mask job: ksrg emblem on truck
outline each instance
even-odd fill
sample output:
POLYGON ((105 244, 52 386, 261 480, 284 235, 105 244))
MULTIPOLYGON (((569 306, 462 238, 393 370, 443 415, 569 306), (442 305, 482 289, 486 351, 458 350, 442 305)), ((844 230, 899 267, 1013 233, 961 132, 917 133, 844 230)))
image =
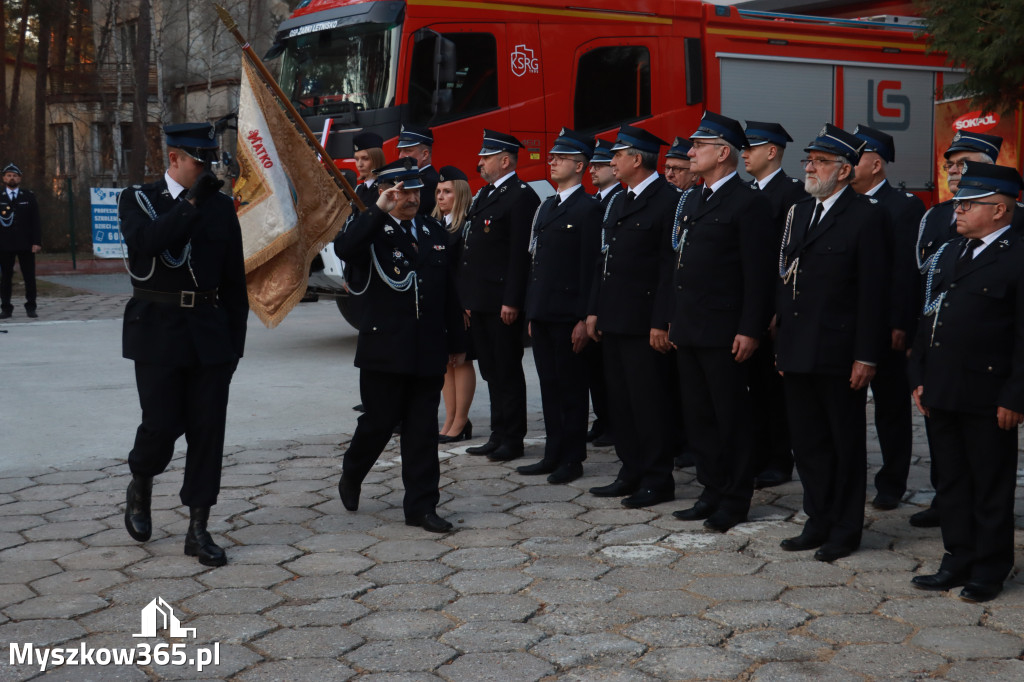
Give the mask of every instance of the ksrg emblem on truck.
POLYGON ((524 43, 516 46, 511 54, 511 68, 514 75, 520 77, 528 73, 534 74, 539 73, 539 60, 535 58, 533 50, 526 47, 524 43))

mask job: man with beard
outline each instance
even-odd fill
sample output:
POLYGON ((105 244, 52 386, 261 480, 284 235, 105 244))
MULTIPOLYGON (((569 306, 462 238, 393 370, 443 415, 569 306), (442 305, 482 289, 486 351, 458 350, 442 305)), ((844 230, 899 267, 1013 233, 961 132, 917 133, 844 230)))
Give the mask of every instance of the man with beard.
POLYGON ((886 294, 886 248, 882 231, 887 217, 874 200, 857 194, 849 187, 864 141, 828 123, 805 150, 805 188, 813 198, 795 203, 788 217, 780 258, 780 281, 777 292, 778 333, 776 340, 777 368, 782 373, 795 463, 804 488, 803 507, 808 519, 800 535, 782 540, 781 546, 786 552, 817 549, 813 558, 824 562, 847 556, 860 546, 864 517, 866 453, 866 388, 873 377, 883 344, 885 309, 878 304, 886 294))

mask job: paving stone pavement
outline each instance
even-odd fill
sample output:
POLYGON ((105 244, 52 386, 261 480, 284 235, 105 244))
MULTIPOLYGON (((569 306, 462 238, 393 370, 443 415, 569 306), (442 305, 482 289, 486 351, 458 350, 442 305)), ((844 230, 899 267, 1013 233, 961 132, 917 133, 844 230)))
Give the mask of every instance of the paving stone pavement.
MULTIPOLYGON (((799 481, 756 492, 749 522, 721 535, 673 518, 670 512, 691 504, 699 491, 692 469, 677 471, 676 501, 629 511, 618 500, 592 497, 586 489, 610 481, 618 468, 612 449, 590 449, 583 479, 561 487, 515 473, 515 466, 541 456, 541 415, 533 414, 526 458, 501 465, 465 453, 465 445, 442 452, 441 514, 457 525, 454 533, 438 536, 404 525, 397 439, 392 440, 363 486, 359 512, 345 512, 336 495, 341 456, 350 433, 227 447, 220 501, 212 513, 211 530, 230 558, 227 567, 207 568, 181 553, 188 512, 178 502, 182 453, 154 487, 154 536, 147 544, 134 542, 122 527, 127 464, 117 459, 43 468, 27 462, 0 475, 0 643, 6 652, 0 665, 0 682, 41 678, 40 665, 11 664, 9 646, 118 648, 160 643, 219 648, 219 664, 206 667, 164 665, 58 666, 48 670, 47 679, 103 680, 192 679, 401 682, 733 680, 1024 680, 1024 577, 1011 579, 999 599, 984 605, 963 603, 952 593, 917 592, 908 582, 915 573, 934 571, 942 552, 938 529, 913 529, 906 519, 928 501, 927 453, 920 421, 915 427, 915 457, 907 502, 891 513, 868 508, 862 549, 830 565, 778 549, 779 539, 798 533, 801 521, 799 481), (160 596, 196 637, 139 639, 140 610, 160 596)), ((873 430, 869 431, 869 482, 880 461, 873 430)), ((1017 564, 1024 567, 1024 531, 1017 530, 1017 564)), ((1016 527, 1024 528, 1020 503, 1016 527)))

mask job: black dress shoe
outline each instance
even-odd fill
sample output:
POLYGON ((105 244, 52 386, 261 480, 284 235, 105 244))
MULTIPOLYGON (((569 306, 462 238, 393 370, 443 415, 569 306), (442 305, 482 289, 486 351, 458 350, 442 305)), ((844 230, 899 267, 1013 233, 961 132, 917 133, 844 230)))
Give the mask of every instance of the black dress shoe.
POLYGON ((557 485, 569 483, 580 478, 583 474, 583 468, 581 463, 575 462, 563 464, 547 477, 548 483, 557 485))
POLYGON ((430 512, 418 518, 406 518, 405 525, 420 527, 430 532, 437 533, 446 533, 453 530, 453 524, 443 519, 433 512, 430 512))
POLYGON ((1001 592, 1003 588, 1003 583, 991 583, 971 580, 965 585, 963 590, 959 593, 959 597, 965 601, 980 603, 989 601, 997 597, 1001 592))
POLYGON ((733 527, 748 520, 746 514, 740 514, 727 511, 722 508, 716 511, 704 521, 703 526, 708 529, 717 532, 724 533, 733 527))
POLYGON ((468 440, 472 439, 472 423, 467 420, 466 424, 460 433, 454 436, 446 435, 439 435, 439 444, 444 444, 463 441, 461 440, 468 440))
POLYGON ((555 471, 558 467, 558 463, 553 460, 542 459, 530 465, 520 466, 516 468, 517 473, 524 475, 538 475, 549 474, 555 471))
POLYGON ((931 591, 943 591, 951 589, 955 587, 963 586, 968 582, 968 578, 962 574, 958 574, 948 570, 941 569, 934 574, 922 575, 914 576, 911 580, 912 585, 919 589, 931 591))
POLYGON ((896 509, 899 505, 900 500, 902 496, 897 496, 892 494, 879 492, 872 501, 872 505, 875 509, 887 511, 896 509))
POLYGON ((597 437, 591 442, 594 447, 610 447, 614 446, 614 441, 610 433, 606 432, 605 433, 597 437))
POLYGON ((489 460, 501 462, 514 460, 523 456, 524 449, 522 444, 513 444, 503 443, 496 449, 487 456, 489 460))
POLYGON ((7 319, 12 317, 12 311, 8 310, 3 310, 1 311, 0 312, 0 319, 7 319))
POLYGON ((824 543, 824 539, 804 532, 799 535, 784 539, 780 543, 780 547, 786 551, 805 551, 821 547, 824 543))
POLYGON ((151 520, 151 499, 153 478, 134 475, 127 489, 125 513, 124 518, 126 529, 131 537, 137 541, 144 542, 150 540, 152 527, 151 520))
POLYGON ((672 513, 673 517, 680 520, 689 521, 705 519, 709 518, 716 510, 715 506, 703 500, 698 500, 693 506, 687 509, 679 510, 672 513))
POLYGON ((927 528, 940 526, 940 516, 938 511, 933 507, 929 507, 928 509, 912 514, 909 518, 910 525, 917 527, 927 528))
POLYGON ((34 310, 26 310, 26 315, 30 318, 38 318, 38 316, 37 312, 33 309, 34 310))
POLYGON ((605 429, 604 425, 600 419, 596 419, 586 435, 586 442, 592 442, 605 433, 605 429))
POLYGON ((621 503, 624 507, 631 508, 639 508, 650 507, 665 502, 674 500, 674 491, 657 491, 653 489, 641 489, 628 497, 624 498, 621 503))
POLYGON ((792 480, 792 475, 776 469, 768 469, 761 472, 755 476, 754 487, 760 489, 781 485, 792 480))
POLYGON ((486 455, 495 452, 499 446, 499 442, 496 440, 488 440, 487 442, 481 445, 473 446, 467 448, 466 452, 471 455, 486 455))
POLYGON ((361 485, 342 472, 338 485, 339 495, 344 507, 349 511, 356 511, 358 508, 361 485))
POLYGON ((637 485, 629 483, 621 479, 617 479, 610 484, 603 486, 593 487, 589 489, 589 493, 597 497, 624 497, 632 494, 638 489, 637 485))
POLYGON ((210 507, 191 507, 190 512, 190 523, 185 537, 184 548, 184 553, 189 556, 196 556, 201 565, 216 567, 225 565, 227 561, 225 551, 215 543, 207 529, 210 507))
POLYGON ((825 544, 813 554, 814 559, 823 562, 831 562, 844 557, 851 555, 856 548, 843 545, 831 544, 825 544))
POLYGON ((366 412, 362 403, 361 403, 352 407, 353 410, 359 412, 366 412))

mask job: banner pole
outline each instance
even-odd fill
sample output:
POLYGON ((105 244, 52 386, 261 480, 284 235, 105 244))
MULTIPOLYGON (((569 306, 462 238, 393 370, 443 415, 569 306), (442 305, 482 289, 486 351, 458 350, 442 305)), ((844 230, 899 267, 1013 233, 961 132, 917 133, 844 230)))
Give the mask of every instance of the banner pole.
POLYGON ((345 194, 358 211, 365 211, 366 207, 356 194, 353 188, 335 164, 274 78, 239 30, 237 24, 228 12, 218 4, 212 3, 224 25, 237 41, 246 57, 257 70, 267 86, 271 89, 280 104, 285 108, 293 122, 299 129, 310 144, 317 152, 335 179, 339 183, 345 194))

